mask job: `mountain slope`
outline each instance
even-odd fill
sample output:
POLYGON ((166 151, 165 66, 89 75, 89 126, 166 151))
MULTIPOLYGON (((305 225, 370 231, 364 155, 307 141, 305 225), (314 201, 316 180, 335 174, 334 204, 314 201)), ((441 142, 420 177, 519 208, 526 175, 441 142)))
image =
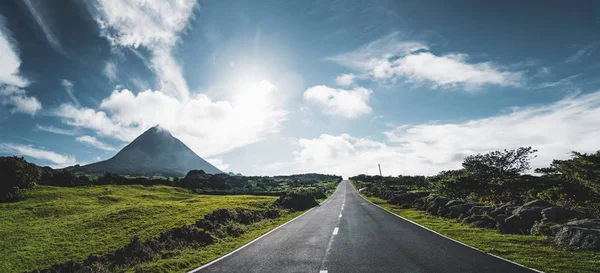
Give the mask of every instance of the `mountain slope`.
POLYGON ((99 173, 108 172, 120 174, 135 175, 184 175, 191 170, 202 170, 207 173, 221 173, 221 171, 197 155, 182 142, 178 139, 172 136, 169 131, 158 125, 149 129, 134 140, 120 151, 113 157, 107 160, 83 166, 78 166, 66 168, 72 171, 90 173, 99 173))

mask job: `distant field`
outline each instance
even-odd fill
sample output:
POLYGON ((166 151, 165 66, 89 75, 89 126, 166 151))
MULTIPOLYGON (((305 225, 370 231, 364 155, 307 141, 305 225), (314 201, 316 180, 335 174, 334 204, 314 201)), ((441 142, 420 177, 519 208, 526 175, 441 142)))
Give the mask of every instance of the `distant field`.
POLYGON ((538 236, 507 234, 502 234, 494 230, 479 228, 450 219, 430 215, 426 212, 414 209, 401 209, 397 206, 388 204, 385 200, 374 197, 364 197, 369 200, 400 216, 413 221, 447 236, 484 251, 548 273, 560 273, 564 272, 575 273, 600 272, 600 264, 599 255, 591 251, 576 251, 557 248, 543 236, 538 236))
MULTIPOLYGON (((161 231, 194 223, 208 213, 220 208, 238 208, 261 209, 267 207, 278 198, 273 196, 226 195, 218 196, 190 194, 184 189, 165 186, 134 186, 97 186, 68 188, 64 187, 38 186, 26 200, 20 202, 0 204, 0 272, 7 273, 44 268, 70 260, 81 261, 91 254, 103 254, 126 245, 135 234, 143 239, 158 235, 161 231)), ((256 228, 255 235, 277 225, 278 221, 256 228)), ((204 262, 219 255, 223 250, 219 250, 199 260, 204 262)), ((244 236, 248 241, 253 234, 250 233, 244 236)), ((242 243, 239 239, 234 245, 242 243)))

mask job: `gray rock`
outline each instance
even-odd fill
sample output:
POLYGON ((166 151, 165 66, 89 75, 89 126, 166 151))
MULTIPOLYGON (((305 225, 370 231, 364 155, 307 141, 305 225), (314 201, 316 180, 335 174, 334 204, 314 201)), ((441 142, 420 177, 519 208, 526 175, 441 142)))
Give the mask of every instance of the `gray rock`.
POLYGON ((515 215, 511 215, 504 219, 504 224, 496 225, 497 226, 501 233, 505 233, 510 234, 520 233, 524 234, 521 227, 521 218, 518 217, 520 216, 515 215))
POLYGON ((536 221, 540 221, 542 218, 541 211, 544 209, 541 207, 521 207, 513 212, 514 216, 518 216, 520 220, 519 225, 519 230, 523 233, 529 233, 531 228, 532 228, 536 221))
POLYGON ((494 219, 496 223, 495 226, 497 229, 502 230, 504 229, 504 225, 506 218, 510 217, 509 216, 505 214, 500 214, 496 216, 495 215, 494 219))
POLYGON ((554 206, 548 202, 541 200, 532 200, 522 205, 521 207, 540 207, 544 208, 551 207, 554 206))
POLYGON ((577 219, 581 219, 585 217, 585 214, 577 211, 569 210, 564 208, 558 207, 550 207, 542 210, 541 213, 542 217, 542 221, 547 222, 561 223, 565 223, 570 220, 577 219))
POLYGON ((456 205, 464 204, 466 202, 459 200, 452 200, 450 201, 444 206, 449 207, 456 205))
POLYGON ((519 206, 511 205, 507 206, 505 208, 504 214, 511 215, 512 215, 514 211, 518 208, 519 208, 519 206))
POLYGON ((459 213, 459 214, 468 212, 473 206, 472 204, 459 204, 457 205, 449 206, 448 208, 450 211, 459 213))
POLYGON ((411 204, 417 199, 425 196, 427 196, 423 194, 427 194, 429 193, 424 193, 404 192, 400 192, 402 193, 397 193, 392 196, 388 201, 388 203, 393 204, 411 204))
POLYGON ((592 250, 600 250, 600 219, 585 219, 575 221, 565 224, 556 226, 552 228, 555 233, 554 242, 560 246, 566 246, 592 250))
POLYGON ((432 201, 438 206, 444 206, 450 201, 451 201, 450 199, 445 197, 439 196, 432 201))
POLYGON ((490 206, 473 206, 468 212, 469 214, 473 214, 477 215, 486 214, 492 211, 494 207, 490 206))

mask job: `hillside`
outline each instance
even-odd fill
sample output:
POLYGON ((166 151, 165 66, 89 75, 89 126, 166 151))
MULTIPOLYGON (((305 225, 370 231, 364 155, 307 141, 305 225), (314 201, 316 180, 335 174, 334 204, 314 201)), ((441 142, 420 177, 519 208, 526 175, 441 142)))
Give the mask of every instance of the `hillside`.
POLYGON ((218 209, 231 208, 265 209, 278 197, 241 195, 233 196, 217 196, 190 194, 187 190, 165 186, 135 186, 99 186, 67 188, 63 187, 39 186, 31 192, 27 200, 13 203, 0 203, 0 268, 0 272, 19 272, 48 267, 53 264, 65 262, 71 260, 81 261, 91 254, 100 255, 124 246, 135 235, 145 238, 156 236, 161 232, 173 228, 194 223, 205 215, 218 209))
POLYGON ((150 176, 154 175, 177 176, 184 176, 189 170, 200 170, 212 174, 222 172, 196 154, 182 142, 178 139, 171 135, 169 131, 158 125, 149 129, 139 136, 110 159, 87 165, 69 167, 65 169, 75 172, 92 173, 102 173, 107 172, 128 175, 137 175, 150 176))

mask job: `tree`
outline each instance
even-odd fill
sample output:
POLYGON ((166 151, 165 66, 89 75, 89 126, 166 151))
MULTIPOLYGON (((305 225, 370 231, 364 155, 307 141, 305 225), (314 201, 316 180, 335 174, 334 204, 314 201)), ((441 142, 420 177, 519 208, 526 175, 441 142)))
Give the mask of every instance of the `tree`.
POLYGON ((588 154, 586 153, 580 153, 573 151, 572 154, 572 158, 567 160, 554 160, 548 168, 539 168, 534 171, 541 173, 546 177, 555 179, 571 183, 580 184, 588 188, 597 193, 600 193, 600 151, 588 154))
POLYGON ((472 155, 465 158, 462 164, 463 168, 472 174, 475 178, 480 179, 486 182, 493 180, 503 180, 509 178, 513 178, 530 169, 530 160, 535 157, 536 150, 531 147, 521 147, 517 149, 498 151, 494 151, 483 154, 472 155))
POLYGON ((8 157, 0 158, 0 202, 15 201, 22 198, 23 190, 32 188, 36 186, 38 180, 40 179, 41 173, 40 169, 36 166, 25 161, 23 157, 14 157, 8 157))

